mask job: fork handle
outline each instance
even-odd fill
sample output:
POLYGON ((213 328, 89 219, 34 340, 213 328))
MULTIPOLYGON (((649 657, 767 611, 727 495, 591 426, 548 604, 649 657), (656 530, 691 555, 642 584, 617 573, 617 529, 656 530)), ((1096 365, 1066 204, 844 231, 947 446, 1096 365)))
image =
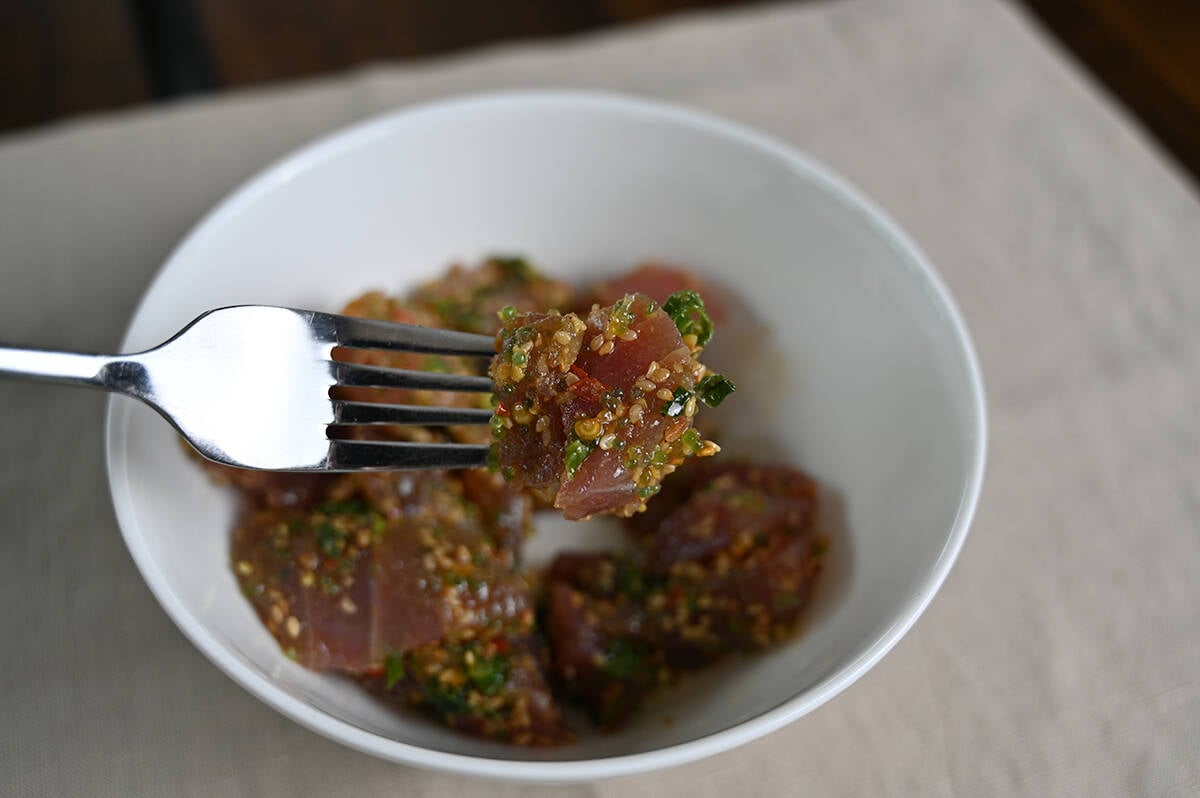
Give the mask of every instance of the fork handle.
POLYGON ((19 347, 0 347, 0 377, 8 377, 113 390, 122 390, 122 386, 116 381, 113 366, 121 363, 122 359, 109 356, 19 347))

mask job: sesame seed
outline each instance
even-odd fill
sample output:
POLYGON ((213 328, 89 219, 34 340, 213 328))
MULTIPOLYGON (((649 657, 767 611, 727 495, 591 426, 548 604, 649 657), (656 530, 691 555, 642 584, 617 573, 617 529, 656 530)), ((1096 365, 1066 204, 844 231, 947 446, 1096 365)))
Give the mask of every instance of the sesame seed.
POLYGON ((638 339, 638 335, 637 331, 631 329, 627 329, 620 333, 618 337, 622 340, 628 342, 638 339))
POLYGON ((535 430, 538 432, 544 432, 548 430, 549 426, 549 418, 543 415, 539 417, 535 425, 535 430))
POLYGON ((644 411, 643 407, 639 404, 634 404, 630 406, 628 413, 629 420, 634 423, 637 423, 641 421, 644 411))
POLYGON ((250 576, 254 571, 253 565, 247 561, 243 560, 237 562, 236 569, 239 574, 243 576, 250 576))
POLYGON ((288 635, 293 638, 297 638, 299 636, 301 629, 301 625, 298 619, 294 616, 289 616, 284 624, 288 635))
POLYGON ((525 374, 524 368, 517 366, 512 366, 510 372, 511 380, 514 382, 519 382, 524 378, 525 374))
POLYGON ((657 390, 656 396, 660 399, 665 401, 669 401, 674 397, 671 391, 665 388, 657 390))
POLYGON ((606 451, 611 450, 616 441, 616 436, 613 432, 601 437, 598 444, 601 449, 606 451))
POLYGON ((278 624, 284 622, 284 613, 281 604, 275 604, 271 606, 270 613, 271 619, 278 624))
POLYGON ((612 340, 608 340, 597 350, 599 355, 606 355, 612 352, 614 348, 614 343, 612 340))
POLYGON ((594 351, 599 350, 601 346, 605 343, 603 335, 597 333, 591 340, 589 344, 589 348, 594 351))
POLYGON ((307 588, 312 586, 315 581, 315 576, 312 571, 303 571, 300 577, 300 582, 303 587, 307 588))
POLYGON ((342 598, 340 603, 340 607, 344 613, 351 615, 356 613, 357 607, 355 603, 347 596, 342 598))

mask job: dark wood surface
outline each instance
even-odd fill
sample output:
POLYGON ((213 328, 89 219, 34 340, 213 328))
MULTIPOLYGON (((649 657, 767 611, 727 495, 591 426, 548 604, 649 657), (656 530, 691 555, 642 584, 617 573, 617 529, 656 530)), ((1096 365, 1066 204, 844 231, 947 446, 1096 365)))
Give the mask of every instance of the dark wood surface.
MULTIPOLYGON (((412 59, 502 41, 566 36, 581 31, 628 24, 685 9, 750 4, 767 0, 0 0, 0 131, 25 128, 85 112, 148 103, 155 99, 313 75, 371 62, 412 59)), ((1200 0, 1021 0, 1031 13, 1123 103, 1194 177, 1200 177, 1200 0)))
POLYGON ((295 0, 192 0, 211 42, 221 77, 226 85, 240 85, 316 73, 384 59, 406 59, 462 49, 496 41, 560 36, 586 30, 633 22, 683 9, 748 4, 747 0, 435 0, 328 0, 298 4, 295 0), (272 45, 262 48, 263 30, 272 30, 272 45))
POLYGON ((124 0, 0 0, 0 130, 27 126, 82 112, 125 106, 146 101, 151 97, 139 51, 138 32, 124 0))
POLYGON ((1194 181, 1200 182, 1200 0, 1023 0, 1036 17, 1116 96, 1190 173, 1194 181))

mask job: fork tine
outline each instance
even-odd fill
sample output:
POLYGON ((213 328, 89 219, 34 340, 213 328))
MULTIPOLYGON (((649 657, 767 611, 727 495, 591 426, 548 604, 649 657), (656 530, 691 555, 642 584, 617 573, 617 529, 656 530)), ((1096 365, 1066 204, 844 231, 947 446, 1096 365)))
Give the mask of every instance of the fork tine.
POLYGON ((327 470, 340 471, 401 469, 444 469, 481 467, 487 465, 489 447, 485 445, 475 445, 440 443, 415 443, 411 442, 336 440, 330 442, 327 466, 327 470))
POLYGON ((339 385, 359 387, 398 388, 427 390, 491 392, 493 388, 490 378, 483 376, 463 375, 407 370, 363 365, 333 361, 333 375, 339 385))
POLYGON ((495 339, 489 336, 383 321, 314 313, 311 321, 325 323, 333 332, 338 345, 346 347, 382 349, 442 355, 473 356, 492 357, 495 353, 495 339))
POLYGON ((333 404, 334 417, 333 424, 405 424, 428 425, 459 425, 488 423, 493 413, 487 409, 385 404, 335 400, 333 404))

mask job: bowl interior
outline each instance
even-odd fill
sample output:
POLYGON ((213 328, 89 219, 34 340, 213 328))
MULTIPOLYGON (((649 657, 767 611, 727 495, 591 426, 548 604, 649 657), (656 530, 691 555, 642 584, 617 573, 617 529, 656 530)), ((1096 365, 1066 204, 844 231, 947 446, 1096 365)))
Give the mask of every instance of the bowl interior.
MULTIPOLYGON (((342 679, 309 673, 285 659, 239 593, 228 566, 227 539, 233 516, 232 500, 187 460, 168 425, 142 406, 115 400, 110 419, 110 472, 123 533, 153 589, 180 627, 225 670, 265 700, 329 734, 403 761, 420 762, 423 751, 538 762, 642 755, 733 729, 756 717, 791 718, 827 699, 876 659, 921 610, 949 567, 974 501, 982 448, 981 400, 968 345, 943 292, 910 247, 868 208, 816 167, 742 131, 681 112, 612 98, 518 95, 444 104, 377 120, 309 148, 257 179, 212 214, 177 251, 146 295, 128 333, 127 348, 151 347, 205 309, 226 304, 268 303, 332 310, 369 287, 401 292, 451 262, 493 252, 527 252, 551 274, 580 282, 620 271, 649 256, 680 262, 732 290, 749 313, 737 324, 720 328, 706 362, 734 377, 740 389, 721 411, 727 452, 782 459, 810 470, 827 488, 824 522, 833 538, 828 567, 802 636, 765 654, 735 659, 664 692, 623 731, 606 735, 584 733, 577 745, 551 750, 522 750, 466 738, 415 717, 388 712, 342 679)), ((577 526, 544 518, 532 550, 543 557, 568 541, 596 544, 612 538, 613 525, 600 521, 577 526)))

